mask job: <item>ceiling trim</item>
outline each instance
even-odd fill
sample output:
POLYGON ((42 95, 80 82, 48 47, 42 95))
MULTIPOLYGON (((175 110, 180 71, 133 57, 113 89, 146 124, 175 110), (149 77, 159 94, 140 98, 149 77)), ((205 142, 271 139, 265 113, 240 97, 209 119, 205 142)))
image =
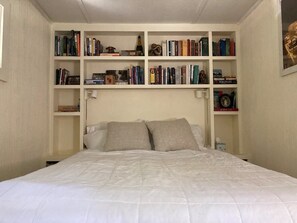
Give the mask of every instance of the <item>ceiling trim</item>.
POLYGON ((252 7, 242 16, 238 23, 239 24, 240 24, 254 11, 260 4, 261 2, 262 4, 263 0, 260 0, 256 1, 252 7))
POLYGON ((53 23, 53 21, 51 17, 47 14, 36 0, 30 0, 31 3, 42 15, 49 23, 53 23))
POLYGON ((83 0, 77 0, 77 2, 82 13, 85 19, 85 20, 87 23, 91 23, 90 16, 89 18, 88 13, 85 6, 83 2, 83 0))
POLYGON ((198 6, 197 5, 196 11, 197 15, 193 21, 193 23, 197 23, 199 20, 201 15, 205 8, 207 4, 207 0, 202 0, 198 6))

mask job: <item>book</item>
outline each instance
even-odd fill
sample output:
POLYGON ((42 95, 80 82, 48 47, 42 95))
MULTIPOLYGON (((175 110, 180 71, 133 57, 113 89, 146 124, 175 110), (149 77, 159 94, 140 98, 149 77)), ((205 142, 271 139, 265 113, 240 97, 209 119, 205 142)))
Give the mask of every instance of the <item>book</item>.
POLYGON ((199 78, 199 65, 194 65, 193 70, 193 84, 198 84, 199 78))
POLYGON ((236 55, 235 50, 235 43, 233 39, 231 39, 230 42, 230 56, 235 56, 236 55))
POLYGON ((167 56, 167 51, 166 42, 162 42, 162 56, 167 56))
POLYGON ((187 56, 187 50, 188 52, 187 47, 187 40, 182 40, 182 56, 187 56))
POLYGON ((226 38, 225 42, 226 40, 226 56, 230 56, 230 39, 228 38, 226 38))
POLYGON ((220 39, 219 41, 220 55, 221 56, 226 56, 226 40, 224 39, 220 39))
POLYGON ((208 37, 202 37, 199 41, 199 42, 201 45, 201 56, 208 56, 209 54, 209 48, 208 41, 208 37))

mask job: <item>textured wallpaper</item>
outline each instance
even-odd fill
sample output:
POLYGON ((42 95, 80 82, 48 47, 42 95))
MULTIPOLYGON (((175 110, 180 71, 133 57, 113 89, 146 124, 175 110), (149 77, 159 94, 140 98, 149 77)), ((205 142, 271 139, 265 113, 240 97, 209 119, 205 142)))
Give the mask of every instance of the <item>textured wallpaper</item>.
POLYGON ((243 145, 245 150, 251 153, 253 162, 262 166, 297 177, 297 170, 296 166, 297 154, 297 105, 296 101, 297 95, 297 73, 292 74, 284 77, 280 77, 280 46, 278 29, 279 20, 278 22, 279 10, 277 0, 265 0, 242 22, 240 31, 241 39, 241 67, 242 73, 241 77, 242 87, 242 125, 243 145))
POLYGON ((43 159, 48 149, 48 124, 49 110, 48 101, 49 83, 48 79, 49 73, 50 24, 28 0, 10 0, 11 6, 10 31, 9 62, 9 77, 7 83, 0 82, 0 180, 2 180, 22 175, 37 169, 43 166, 43 159))

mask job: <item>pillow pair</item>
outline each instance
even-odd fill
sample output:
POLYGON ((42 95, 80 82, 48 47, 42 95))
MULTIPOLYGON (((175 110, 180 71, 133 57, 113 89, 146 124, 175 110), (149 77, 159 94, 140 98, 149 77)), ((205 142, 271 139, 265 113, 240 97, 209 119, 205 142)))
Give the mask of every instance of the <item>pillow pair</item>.
POLYGON ((150 142, 149 135, 149 131, 151 134, 153 139, 154 149, 158 151, 169 151, 189 149, 194 150, 199 150, 199 147, 192 132, 191 126, 189 124, 185 118, 167 121, 136 122, 112 122, 108 123, 107 130, 107 135, 106 142, 104 147, 105 151, 128 150, 138 149, 139 150, 151 150, 152 146, 150 142))

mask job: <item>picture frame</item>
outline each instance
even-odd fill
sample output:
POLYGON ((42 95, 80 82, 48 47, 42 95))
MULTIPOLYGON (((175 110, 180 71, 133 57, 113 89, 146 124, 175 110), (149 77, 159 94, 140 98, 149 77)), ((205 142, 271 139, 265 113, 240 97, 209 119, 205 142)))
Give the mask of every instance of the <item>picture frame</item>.
POLYGON ((281 76, 283 76, 294 73, 297 73, 297 9, 295 0, 278 0, 279 6, 279 23, 280 45, 280 58, 281 72, 281 76))
POLYGON ((11 8, 9 0, 0 0, 0 82, 7 82, 9 78, 9 71, 10 67, 9 60, 9 54, 10 34, 10 14, 11 8))
POLYGON ((106 73, 93 73, 92 75, 92 79, 95 80, 104 80, 105 78, 106 73))
POLYGON ((80 76, 78 75, 74 75, 72 76, 68 76, 66 80, 66 85, 80 85, 80 76))

